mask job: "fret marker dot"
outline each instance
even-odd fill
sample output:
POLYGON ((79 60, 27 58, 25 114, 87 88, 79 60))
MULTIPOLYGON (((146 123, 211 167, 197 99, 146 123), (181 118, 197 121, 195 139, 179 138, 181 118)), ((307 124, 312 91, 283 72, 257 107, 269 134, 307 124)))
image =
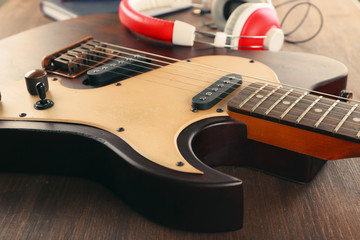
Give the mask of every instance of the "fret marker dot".
POLYGON ((353 121, 358 122, 360 122, 360 118, 356 117, 355 118, 354 116, 353 121))
POLYGON ((322 112, 323 110, 319 108, 315 108, 314 111, 318 113, 322 112))
POLYGON ((264 96, 260 94, 257 94, 256 97, 259 98, 263 98, 264 96))
POLYGON ((288 105, 292 102, 289 101, 286 101, 286 100, 282 102, 284 105, 288 105))

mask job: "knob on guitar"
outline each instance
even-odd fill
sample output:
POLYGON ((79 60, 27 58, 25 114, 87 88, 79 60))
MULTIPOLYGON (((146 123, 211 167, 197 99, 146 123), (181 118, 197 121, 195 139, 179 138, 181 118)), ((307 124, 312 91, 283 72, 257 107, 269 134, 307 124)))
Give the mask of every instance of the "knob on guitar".
POLYGON ((40 82, 42 82, 44 85, 46 93, 47 92, 49 88, 48 80, 46 71, 41 69, 34 69, 36 70, 32 70, 25 74, 26 85, 27 87, 28 92, 32 95, 37 95, 38 93, 36 89, 36 84, 40 82))
POLYGON ((42 110, 47 109, 53 106, 54 102, 49 99, 46 99, 46 93, 49 89, 49 86, 46 71, 41 69, 34 69, 36 70, 32 70, 25 74, 26 85, 27 87, 28 92, 32 95, 38 95, 40 99, 40 100, 35 103, 34 108, 38 110, 42 110))

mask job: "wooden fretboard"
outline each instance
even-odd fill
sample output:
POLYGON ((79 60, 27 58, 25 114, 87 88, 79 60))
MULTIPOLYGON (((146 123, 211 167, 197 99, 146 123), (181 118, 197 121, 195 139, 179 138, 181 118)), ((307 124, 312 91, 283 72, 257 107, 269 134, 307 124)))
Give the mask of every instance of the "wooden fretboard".
POLYGON ((266 120, 273 121, 292 126, 352 141, 360 142, 360 107, 356 104, 352 104, 304 92, 300 90, 260 83, 252 83, 241 90, 234 98, 229 101, 228 106, 229 111, 249 115, 260 118, 265 118, 266 120))

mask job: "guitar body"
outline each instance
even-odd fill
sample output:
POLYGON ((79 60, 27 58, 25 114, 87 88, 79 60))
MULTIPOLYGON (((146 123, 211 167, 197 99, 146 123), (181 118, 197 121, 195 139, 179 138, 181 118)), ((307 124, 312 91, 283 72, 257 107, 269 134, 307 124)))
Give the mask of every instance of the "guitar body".
MULTIPOLYGON (((247 166, 299 182, 309 182, 327 161, 247 139, 247 128, 245 123, 230 118, 226 112, 227 97, 208 110, 191 112, 191 99, 197 92, 182 89, 183 81, 174 83, 164 75, 163 71, 182 64, 182 62, 123 80, 121 86, 111 85, 89 89, 79 89, 81 78, 72 80, 61 77, 56 81, 51 81, 48 95, 55 103, 54 107, 45 111, 34 110, 33 105, 37 97, 28 95, 22 76, 31 69, 39 68, 41 58, 89 35, 99 40, 179 59, 188 59, 192 62, 256 77, 337 95, 346 87, 347 71, 343 64, 331 59, 314 55, 280 52, 238 51, 212 48, 200 45, 192 48, 176 47, 143 39, 133 34, 119 24, 116 15, 98 15, 50 24, 1 41, 0 48, 4 50, 0 58, 4 64, 1 68, 0 136, 2 140, 2 171, 60 174, 81 176, 97 180, 113 189, 123 200, 151 219, 173 227, 197 231, 227 231, 241 228, 243 223, 243 182, 239 179, 222 173, 210 167, 225 165, 247 166), (20 117, 23 112, 26 116, 20 117)), ((197 85, 196 91, 206 88, 211 83, 203 82, 197 85)), ((191 70, 181 74, 192 76, 191 70)))

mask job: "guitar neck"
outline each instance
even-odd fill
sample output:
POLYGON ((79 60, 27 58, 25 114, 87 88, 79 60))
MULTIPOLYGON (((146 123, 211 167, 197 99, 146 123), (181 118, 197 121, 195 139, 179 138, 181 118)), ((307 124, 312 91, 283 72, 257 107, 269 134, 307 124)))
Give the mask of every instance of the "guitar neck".
MULTIPOLYGON (((325 97, 296 89, 266 84, 267 83, 252 83, 241 90, 228 104, 229 114, 234 116, 234 113, 248 116, 304 130, 325 135, 329 137, 333 137, 352 142, 359 143, 360 133, 360 109, 358 104, 353 104, 325 97)), ((277 135, 277 130, 273 129, 272 134, 277 135)))

